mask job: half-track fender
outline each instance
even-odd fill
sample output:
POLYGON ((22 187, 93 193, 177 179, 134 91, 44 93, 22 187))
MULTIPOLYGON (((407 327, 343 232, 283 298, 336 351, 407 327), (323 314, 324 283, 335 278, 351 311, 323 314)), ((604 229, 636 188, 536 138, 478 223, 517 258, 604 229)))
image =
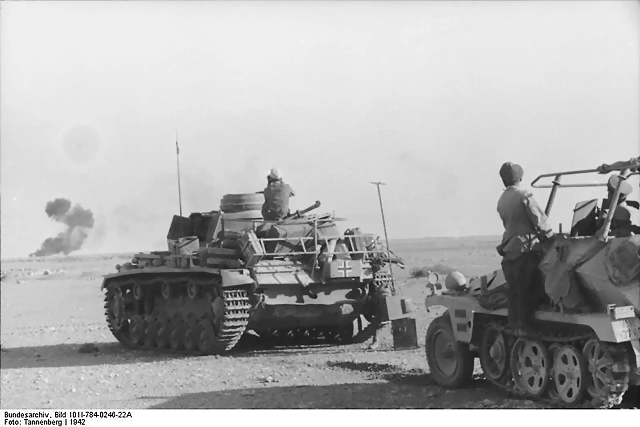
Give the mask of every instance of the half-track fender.
MULTIPOLYGON (((605 342, 614 343, 630 342, 640 339, 640 319, 636 317, 632 307, 611 307, 609 313, 596 313, 574 314, 539 310, 535 312, 534 318, 540 321, 561 323, 569 325, 584 326, 590 328, 597 335, 598 339, 605 342)), ((473 336, 474 320, 477 320, 477 315, 484 315, 507 318, 507 309, 489 310, 484 309, 473 296, 465 295, 433 295, 426 298, 425 303, 426 308, 434 306, 443 306, 449 310, 453 330, 457 340, 463 342, 470 343, 473 336)))
POLYGON ((471 342, 474 323, 474 313, 477 308, 483 309, 473 298, 465 297, 442 295, 431 295, 426 298, 425 303, 427 310, 431 307, 436 306, 442 306, 447 308, 450 314, 450 318, 454 335, 457 341, 467 343, 471 342))

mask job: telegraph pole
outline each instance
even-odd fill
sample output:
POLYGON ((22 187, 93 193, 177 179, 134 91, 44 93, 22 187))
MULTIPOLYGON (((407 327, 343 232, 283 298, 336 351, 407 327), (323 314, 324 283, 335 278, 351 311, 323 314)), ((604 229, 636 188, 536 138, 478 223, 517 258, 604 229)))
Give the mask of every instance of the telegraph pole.
POLYGON ((179 153, 178 138, 178 133, 176 128, 176 144, 177 164, 178 183, 179 197, 179 202, 180 216, 182 216, 181 194, 180 175, 179 153))
POLYGON ((380 185, 386 185, 386 183, 380 182, 371 182, 371 184, 376 185, 378 193, 381 212, 384 232, 385 234, 385 238, 387 249, 388 261, 391 277, 393 277, 391 258, 391 256, 388 238, 386 224, 383 207, 381 193, 380 189, 380 185))

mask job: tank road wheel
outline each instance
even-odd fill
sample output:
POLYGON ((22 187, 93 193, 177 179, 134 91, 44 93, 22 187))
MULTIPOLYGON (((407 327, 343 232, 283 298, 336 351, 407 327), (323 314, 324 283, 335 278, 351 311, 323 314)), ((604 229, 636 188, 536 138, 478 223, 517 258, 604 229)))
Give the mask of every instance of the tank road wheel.
POLYGON ((107 323, 110 329, 114 334, 123 331, 126 324, 125 307, 124 297, 121 288, 116 288, 114 289, 108 289, 105 299, 105 312, 106 310, 107 323))
POLYGON ((215 332, 211 321, 207 319, 203 319, 198 323, 197 328, 198 335, 197 338, 197 347, 199 351, 205 354, 209 353, 213 348, 215 341, 215 332))
POLYGON ((167 300, 171 299, 173 295, 171 283, 165 282, 162 285, 162 290, 161 288, 163 299, 167 300))
POLYGON ((620 404, 624 394, 628 388, 629 376, 629 359, 626 353, 620 354, 614 350, 613 346, 595 339, 591 339, 585 345, 583 349, 583 355, 587 363, 587 392, 599 403, 607 406, 620 404))
POLYGON ((184 345, 183 342, 184 336, 187 326, 180 316, 176 315, 171 321, 171 330, 169 343, 171 348, 175 350, 183 349, 184 345))
POLYGON ((502 332, 493 326, 488 326, 483 335, 478 355, 482 369, 486 377, 491 380, 496 382, 501 383, 510 375, 509 363, 509 349, 507 345, 506 338, 502 332))
POLYGON ((165 349, 169 347, 171 336, 171 324, 168 318, 164 315, 160 315, 157 320, 156 325, 156 332, 157 330, 156 339, 156 344, 158 348, 165 349))
POLYGON ((140 301, 144 299, 144 291, 143 287, 139 284, 135 284, 132 289, 132 293, 136 301, 140 301))
POLYGON ((138 345, 143 343, 145 328, 144 322, 143 318, 139 315, 134 315, 130 320, 130 339, 133 344, 138 345))
POLYGON ((553 363, 552 376, 555 386, 553 397, 567 404, 575 404, 580 402, 587 388, 588 367, 583 355, 574 347, 570 345, 563 345, 553 351, 553 363))
POLYGON ((147 316, 144 321, 144 343, 145 347, 153 347, 156 343, 157 338, 158 334, 157 325, 157 320, 156 316, 147 316))
POLYGON ((214 317, 213 324, 216 334, 220 333, 223 327, 225 308, 225 303, 223 297, 217 294, 215 298, 211 304, 212 310, 214 317))
POLYGON ((183 342, 186 349, 191 351, 198 349, 199 333, 198 326, 198 322, 194 317, 189 317, 185 323, 186 327, 184 334, 183 342))
POLYGON ((535 340, 528 340, 520 338, 515 343, 513 347, 510 359, 511 365, 511 372, 515 383, 518 388, 533 396, 541 396, 545 391, 549 382, 550 372, 550 363, 549 352, 542 342, 535 340))
POLYGON ((443 315, 433 320, 428 328, 426 336, 426 355, 431 375, 439 384, 445 387, 453 388, 457 387, 470 380, 473 371, 474 363, 474 359, 470 352, 468 344, 456 341, 453 331, 450 319, 448 315, 443 315))

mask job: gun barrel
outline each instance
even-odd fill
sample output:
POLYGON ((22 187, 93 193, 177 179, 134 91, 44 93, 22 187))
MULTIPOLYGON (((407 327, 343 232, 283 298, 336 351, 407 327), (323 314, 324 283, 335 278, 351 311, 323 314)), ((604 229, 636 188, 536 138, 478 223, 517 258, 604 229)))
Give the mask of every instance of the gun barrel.
POLYGON ((300 211, 297 211, 289 216, 288 218, 300 218, 305 214, 310 211, 316 209, 321 205, 320 201, 316 201, 314 204, 300 211))

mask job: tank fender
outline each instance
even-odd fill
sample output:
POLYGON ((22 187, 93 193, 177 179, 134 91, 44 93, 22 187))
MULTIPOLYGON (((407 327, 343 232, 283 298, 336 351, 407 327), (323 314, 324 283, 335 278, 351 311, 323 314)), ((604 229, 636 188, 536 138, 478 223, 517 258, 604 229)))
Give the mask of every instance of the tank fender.
POLYGON ((103 291, 106 289, 108 284, 108 283, 112 280, 110 279, 116 275, 111 274, 109 275, 105 275, 102 282, 100 290, 103 291))
POLYGON ((244 285, 255 284, 255 281, 252 279, 248 270, 221 270, 220 273, 222 281, 222 287, 227 287, 244 285))
POLYGON ((474 307, 464 299, 457 298, 444 295, 431 295, 426 298, 425 303, 426 308, 434 306, 443 306, 447 308, 456 340, 466 343, 471 343, 474 321, 474 307))

